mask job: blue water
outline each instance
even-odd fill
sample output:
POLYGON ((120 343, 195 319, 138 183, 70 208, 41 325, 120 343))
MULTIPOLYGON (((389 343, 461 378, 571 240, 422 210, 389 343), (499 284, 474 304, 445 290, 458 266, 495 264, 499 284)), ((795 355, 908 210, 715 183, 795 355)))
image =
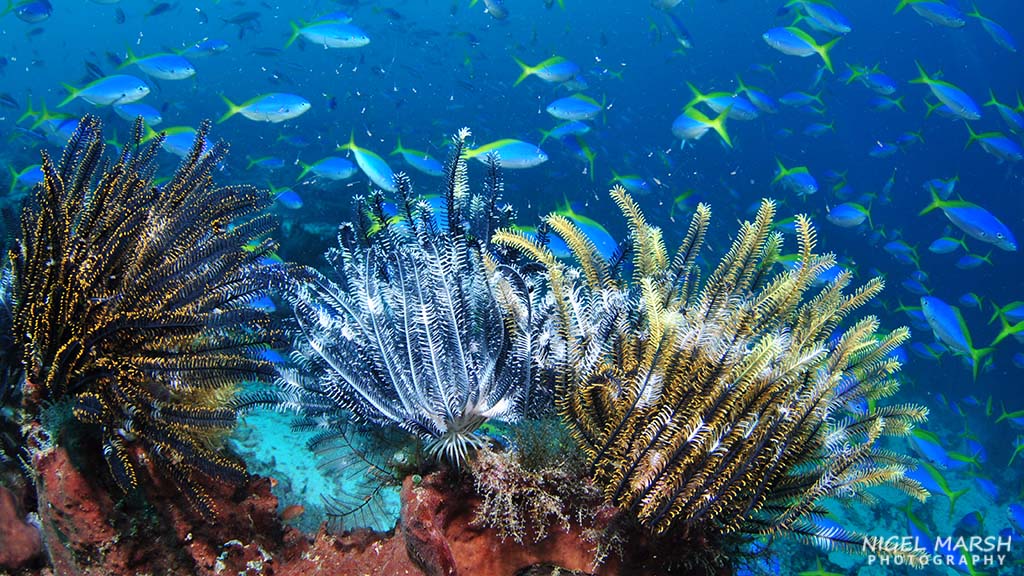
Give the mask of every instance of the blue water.
MULTIPOLYGON (((566 0, 564 9, 536 0, 506 0, 509 18, 498 21, 466 0, 306 2, 179 2, 155 16, 156 3, 128 0, 111 5, 55 0, 50 17, 30 24, 8 14, 0 18, 0 131, 5 137, 0 163, 16 171, 38 162, 40 145, 56 154, 61 139, 18 119, 30 104, 54 110, 65 94, 62 84, 83 85, 88 62, 111 75, 128 48, 138 55, 185 48, 207 38, 227 41, 227 51, 194 60, 195 77, 176 81, 147 79, 152 91, 142 102, 162 110, 163 128, 219 118, 226 110, 221 94, 238 103, 268 92, 293 92, 313 104, 306 114, 279 124, 253 122, 238 115, 214 127, 214 136, 231 142, 232 154, 219 175, 220 180, 293 187, 303 200, 303 208, 275 207, 283 221, 281 255, 288 259, 318 266, 339 222, 350 216, 350 199, 369 190, 365 175, 334 183, 314 178, 295 183, 301 166, 331 154, 353 134, 358 144, 385 157, 394 169, 411 171, 418 191, 432 193, 441 181, 412 170, 390 153, 397 141, 443 160, 445 138, 464 125, 471 128, 477 145, 507 137, 535 143, 558 122, 544 111, 548 103, 572 92, 534 77, 513 88, 519 72, 514 56, 531 64, 557 54, 578 63, 588 86, 585 93, 608 106, 582 139, 597 153, 594 175, 564 144, 550 139, 542 146, 551 159, 535 168, 505 172, 506 196, 519 210, 519 223, 528 224, 567 201, 621 239, 625 229, 606 193, 613 171, 641 175, 651 192, 637 198, 652 222, 663 226, 670 246, 679 240, 696 201, 711 203, 715 222, 706 254, 722 254, 736 225, 763 196, 778 200, 780 217, 807 212, 818 226, 819 250, 833 252, 863 280, 875 272, 886 275, 887 289, 874 312, 888 329, 911 322, 896 305, 916 306, 920 297, 900 286, 916 269, 899 263, 881 245, 898 238, 915 247, 931 294, 953 304, 967 291, 982 297, 982 310, 961 308, 977 348, 988 344, 999 329, 988 321, 994 306, 1024 299, 1024 258, 968 238, 971 253, 990 256, 991 263, 966 272, 953 266, 964 253, 930 254, 928 244, 942 235, 962 236, 939 211, 917 216, 930 200, 922 184, 929 179, 959 177, 956 194, 989 210, 1024 240, 1024 191, 1020 163, 1000 162, 975 144, 965 150, 968 133, 963 121, 925 115, 927 87, 908 82, 917 76, 915 62, 966 91, 980 106, 993 94, 1012 107, 1024 85, 1024 59, 998 46, 973 17, 959 30, 932 25, 908 8, 894 15, 895 0, 835 2, 854 28, 831 52, 836 69, 814 84, 821 60, 783 55, 762 41, 763 32, 792 20, 776 15, 780 2, 753 0, 685 2, 671 10, 692 34, 693 48, 681 50, 665 13, 644 1, 566 0), (704 92, 736 90, 736 75, 775 98, 792 91, 820 92, 825 108, 820 116, 785 107, 752 121, 728 121, 734 148, 724 147, 713 132, 682 149, 669 127, 691 98, 688 81, 704 92), (285 49, 290 21, 307 20, 342 9, 372 38, 367 47, 331 50, 302 40, 285 49), (897 82, 906 111, 873 112, 869 104, 876 94, 861 84, 841 81, 847 65, 878 66, 897 82), (771 186, 777 157, 787 166, 807 166, 821 189, 805 199, 771 186), (840 228, 826 220, 827 209, 846 200, 869 204, 874 227, 840 228), (902 146, 889 158, 872 158, 868 151, 907 132, 919 132, 925 141, 902 146), (286 166, 276 171, 247 170, 247 158, 280 157, 286 166), (824 175, 830 170, 845 174, 850 188, 836 193, 824 175), (814 139, 801 133, 811 122, 833 123, 834 129, 814 139), (245 29, 222 21, 246 12, 259 14, 245 29), (299 149, 278 138, 303 137, 308 145, 299 149), (893 187, 880 195, 892 175, 893 187)), ((962 438, 969 431, 986 451, 978 466, 942 472, 952 489, 972 488, 951 513, 942 494, 913 510, 934 534, 952 535, 958 520, 976 509, 986 514, 984 524, 972 532, 987 537, 1011 526, 1006 507, 1020 500, 1022 457, 1008 465, 1019 430, 1008 421, 994 422, 1001 410, 1024 410, 1020 387, 1024 346, 1012 337, 1000 343, 974 382, 962 358, 946 353, 936 360, 909 355, 899 401, 924 403, 933 410, 926 428, 938 434, 948 450, 970 453, 962 438), (979 491, 974 476, 990 479, 999 490, 995 496, 979 491)), ((842 512, 852 528, 891 536, 909 533, 902 499, 883 497, 881 505, 842 512)), ((792 573, 815 568, 815 553, 835 572, 869 574, 895 572, 845 556, 801 549, 773 571, 792 573)), ((1019 0, 979 1, 981 12, 1024 41, 1019 0)), ((123 140, 130 123, 78 99, 60 110, 75 116, 94 112, 123 140)), ((993 107, 984 107, 974 131, 1000 131, 1021 144, 993 107)), ((935 342, 927 325, 912 326, 914 342, 935 342)), ((1015 549, 1000 573, 1017 573, 1011 563, 1024 557, 1015 549)), ((167 153, 162 163, 170 173, 178 159, 167 153)), ((3 203, 13 204, 20 191, 15 187, 3 203)), ((132 65, 119 72, 146 77, 132 65)), ((482 176, 481 166, 473 162, 473 178, 482 176)))

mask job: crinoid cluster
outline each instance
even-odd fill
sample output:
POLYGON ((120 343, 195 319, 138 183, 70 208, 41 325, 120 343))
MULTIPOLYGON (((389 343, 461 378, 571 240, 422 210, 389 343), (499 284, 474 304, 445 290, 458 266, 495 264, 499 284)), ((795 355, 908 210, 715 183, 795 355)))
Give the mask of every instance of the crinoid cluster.
POLYGON ((136 123, 132 137, 114 160, 105 159, 100 121, 88 115, 81 120, 58 163, 42 152, 43 183, 35 188, 22 213, 20 233, 10 255, 13 271, 13 332, 25 371, 24 403, 28 412, 36 415, 50 405, 71 403, 74 419, 99 433, 103 455, 117 484, 126 491, 139 486, 139 460, 151 461, 157 473, 170 478, 203 516, 213 518, 216 509, 203 484, 212 478, 234 481, 244 478, 244 466, 218 451, 218 441, 234 424, 235 414, 228 404, 242 380, 273 377, 273 368, 260 353, 277 338, 266 312, 249 304, 266 292, 269 275, 261 260, 275 247, 269 236, 276 225, 265 209, 269 201, 266 193, 250 186, 215 187, 211 176, 226 153, 225 143, 207 145, 208 122, 200 127, 191 151, 167 183, 154 186, 155 158, 163 141, 160 136, 143 146, 141 120, 136 123))
POLYGON ((0 466, 13 462, 20 457, 23 444, 21 439, 17 414, 20 408, 20 398, 22 378, 21 360, 14 345, 12 327, 13 323, 12 280, 11 270, 4 256, 0 271, 0 466))
POLYGON ((339 227, 338 246, 326 254, 332 269, 326 275, 310 269, 299 275, 288 293, 295 314, 294 370, 282 370, 282 393, 268 402, 298 407, 308 419, 328 429, 340 427, 350 418, 379 427, 402 429, 424 440, 428 454, 459 466, 470 452, 484 443, 477 428, 492 417, 512 421, 521 415, 529 399, 533 347, 533 299, 523 280, 514 270, 498 263, 487 250, 490 232, 509 223, 510 209, 500 206, 501 183, 496 160, 492 158, 483 194, 469 192, 464 142, 470 132, 464 129, 454 137, 452 154, 445 168, 441 207, 436 211, 427 200, 414 196, 409 179, 402 173, 395 177, 397 207, 391 208, 380 193, 356 200, 356 221, 339 227))
POLYGON ((797 216, 797 264, 788 270, 777 269, 784 238, 772 228, 775 205, 764 200, 753 222, 744 222, 729 251, 705 280, 695 264, 711 218, 708 206, 698 206, 681 247, 670 258, 658 228, 648 225, 637 205, 621 186, 610 193, 629 223, 632 273, 616 272, 572 221, 553 214, 546 223, 573 251, 575 267, 558 261, 544 244, 511 229, 499 231, 492 241, 525 254, 546 267, 551 315, 547 336, 553 343, 544 367, 554 380, 557 408, 586 455, 594 477, 607 499, 635 516, 643 526, 660 533, 675 527, 690 533, 793 534, 822 545, 861 543, 839 528, 820 527, 813 522, 826 498, 869 499, 867 488, 886 483, 923 500, 928 492, 903 474, 915 461, 880 447, 879 438, 904 435, 927 416, 926 408, 913 405, 878 406, 875 402, 897 391, 899 362, 890 354, 909 336, 905 328, 881 334, 877 318, 850 319, 851 314, 884 288, 879 277, 846 294, 852 276, 846 271, 815 289, 819 277, 836 263, 832 255, 815 255, 815 232, 807 218, 797 216))

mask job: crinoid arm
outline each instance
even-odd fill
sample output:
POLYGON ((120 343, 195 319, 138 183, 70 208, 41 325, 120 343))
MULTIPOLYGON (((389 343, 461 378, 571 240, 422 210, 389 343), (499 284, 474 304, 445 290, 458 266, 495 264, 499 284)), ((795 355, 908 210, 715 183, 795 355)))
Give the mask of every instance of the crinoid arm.
POLYGON ((35 416, 48 404, 71 402, 75 419, 100 433, 103 454, 115 482, 126 491, 136 488, 142 476, 136 455, 142 452, 158 473, 170 478, 203 516, 213 518, 216 508, 203 485, 212 480, 242 481, 245 467, 218 449, 220 439, 233 426, 235 415, 229 404, 238 385, 246 379, 270 379, 275 372, 259 353, 281 341, 266 312, 250 304, 268 290, 270 270, 260 262, 275 246, 270 237, 276 223, 266 211, 269 195, 251 186, 215 187, 212 176, 228 149, 224 143, 208 144, 209 123, 201 124, 191 150, 166 185, 154 185, 155 159, 163 137, 143 145, 141 120, 136 122, 131 138, 114 160, 107 159, 99 119, 83 116, 58 162, 42 152, 43 183, 33 190, 22 213, 17 244, 11 252, 14 298, 14 332, 27 380, 25 406, 35 416))
POLYGON ((807 217, 797 216, 798 262, 790 271, 775 269, 783 238, 771 229, 776 205, 766 199, 752 222, 743 223, 729 251, 702 281, 696 262, 711 220, 708 206, 698 206, 680 247, 670 259, 660 230, 648 224, 638 206, 620 186, 610 192, 628 223, 632 275, 614 274, 571 221, 548 216, 549 227, 570 247, 575 265, 557 260, 543 244, 511 229, 497 231, 494 242, 533 259, 544 268, 553 303, 545 339, 556 353, 545 356, 545 371, 554 375, 558 411, 588 459, 592 475, 607 497, 656 533, 677 526, 708 533, 792 534, 806 540, 845 546, 856 539, 845 532, 817 528, 812 521, 825 498, 858 499, 871 487, 886 484, 921 499, 928 493, 903 474, 915 461, 881 448, 878 438, 905 435, 928 416, 921 406, 864 404, 895 393, 899 364, 891 352, 909 337, 905 328, 882 334, 874 317, 852 320, 848 316, 883 288, 881 278, 847 294, 848 273, 814 289, 820 274, 835 264, 834 256, 815 254, 815 232, 807 217))
POLYGON ((390 212, 381 192, 355 199, 355 221, 339 227, 338 246, 327 253, 330 270, 323 272, 308 269, 296 276, 287 294, 294 311, 294 358, 299 368, 281 374, 280 386, 307 417, 343 424, 348 417, 369 425, 402 430, 422 439, 429 455, 459 467, 486 440, 477 430, 489 419, 516 420, 529 402, 534 338, 532 329, 534 300, 516 271, 499 263, 489 250, 488 231, 507 225, 512 215, 501 199, 502 184, 496 158, 490 158, 483 195, 469 190, 465 152, 469 130, 461 130, 453 140, 453 150, 444 170, 443 207, 436 212, 428 202, 416 195, 406 174, 396 175, 396 209, 390 212))

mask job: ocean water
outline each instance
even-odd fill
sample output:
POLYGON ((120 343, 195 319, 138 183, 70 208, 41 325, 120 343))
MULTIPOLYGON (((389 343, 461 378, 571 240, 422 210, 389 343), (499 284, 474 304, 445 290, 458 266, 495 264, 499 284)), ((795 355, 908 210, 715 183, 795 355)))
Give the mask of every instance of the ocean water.
MULTIPOLYGON (((814 30, 807 21, 797 24, 820 42, 842 37, 830 51, 834 72, 822 71, 823 59, 782 54, 761 37, 771 29, 792 25, 793 13, 780 14, 780 2, 756 0, 685 1, 661 10, 649 2, 504 0, 507 16, 501 19, 467 0, 174 2, 53 0, 47 17, 31 23, 11 12, 0 18, 0 165, 15 174, 38 162, 40 146, 56 154, 77 118, 88 112, 103 117, 109 133, 122 142, 131 124, 107 107, 77 99, 61 107, 68 85, 80 87, 102 75, 132 74, 150 88, 142 102, 161 112, 157 130, 219 120, 228 109, 221 96, 239 104, 268 93, 288 93, 308 100, 310 110, 282 122, 255 122, 238 114, 214 125, 213 136, 231 142, 231 154, 217 176, 222 181, 291 188, 303 206, 274 205, 282 220, 281 257, 319 267, 339 223, 350 218, 352 197, 369 192, 363 172, 337 182, 310 174, 296 180, 303 166, 327 156, 352 157, 336 148, 352 139, 412 176, 417 192, 437 192, 441 179, 416 171, 391 152, 398 142, 444 161, 447 139, 462 126, 471 128, 476 146, 509 137, 535 144, 560 121, 545 110, 551 102, 579 91, 603 105, 580 138, 549 138, 541 146, 549 159, 535 167, 505 171, 506 195, 525 226, 564 206, 602 223, 613 238, 622 239, 626 227, 606 193, 614 173, 636 175, 647 184, 633 194, 652 223, 661 226, 671 247, 680 241, 695 203, 709 202, 715 215, 706 255, 724 254, 737 221, 750 217, 760 198, 775 198, 781 218, 805 212, 817 225, 819 250, 834 252, 860 281, 882 273, 888 288, 870 311, 887 327, 912 326, 899 401, 923 403, 932 410, 926 428, 941 440, 936 452, 909 440, 904 445, 932 462, 952 491, 966 490, 953 507, 941 492, 921 506, 905 509, 905 498, 884 494, 876 506, 836 510, 848 527, 882 536, 908 536, 913 515, 930 535, 1006 536, 1021 529, 1022 455, 1010 462, 1018 442, 1024 442, 1024 417, 998 418, 1023 409, 1024 341, 1010 335, 979 359, 976 378, 962 353, 915 354, 913 345, 935 347, 933 327, 899 308, 920 306, 921 290, 959 308, 975 348, 987 348, 1001 329, 994 310, 1024 298, 1024 261, 1020 253, 969 237, 950 255, 928 250, 936 238, 966 236, 940 210, 919 214, 931 201, 927 180, 959 178, 952 196, 979 205, 1024 240, 1024 187, 1019 156, 999 157, 968 141, 968 126, 977 134, 999 132, 1020 150, 1022 130, 986 103, 993 96, 1018 114, 1024 83, 1023 56, 997 43, 978 17, 965 16, 963 27, 939 26, 915 11, 933 0, 893 13, 896 1, 835 1, 853 29, 844 35, 814 30), (705 92, 738 90, 737 77, 776 100, 797 91, 821 98, 810 110, 777 103, 777 112, 726 123, 733 146, 726 146, 713 131, 683 146, 670 127, 694 96, 688 83, 705 92), (205 40, 224 41, 226 50, 189 58, 196 74, 176 80, 154 78, 132 64, 119 68, 129 49, 138 56, 185 50, 205 40), (308 22, 342 10, 371 40, 363 47, 329 48, 303 37, 288 46, 292 23, 308 22), (980 109, 980 118, 968 121, 927 112, 934 95, 918 78, 917 61, 929 75, 962 89, 980 109), (576 62, 581 73, 569 83, 547 82, 534 76, 514 86, 520 71, 515 58, 534 65, 554 55, 576 62), (877 67, 893 80, 903 109, 875 110, 873 101, 883 95, 850 76, 850 67, 877 67), (819 190, 804 196, 772 183, 778 164, 807 167, 819 190), (829 220, 832 210, 852 202, 868 209, 871 221, 847 228, 829 220), (892 254, 898 241, 917 251, 909 263, 892 254), (574 152, 583 143, 596 154, 592 168, 574 152), (278 158, 276 170, 249 165, 251 159, 278 158), (968 253, 984 258, 974 269, 957 266, 968 253), (36 125, 43 108, 66 115, 36 125), (978 296, 980 307, 960 300, 968 292, 978 296), (964 520, 979 511, 983 522, 964 520)), ((317 502, 336 488, 307 452, 276 449, 245 435, 237 444, 260 471, 283 468, 282 504, 307 503, 311 527, 321 518, 317 502)), ((797 573, 816 569, 816 557, 835 573, 900 574, 905 569, 871 564, 865 559, 782 542, 782 564, 755 566, 755 572, 797 573)), ((1018 0, 979 0, 979 12, 1024 42, 1024 22, 1018 0)), ((288 438, 287 418, 255 413, 242 424, 269 437, 288 438)), ((1021 574, 1024 544, 1013 535, 1012 551, 990 573, 1021 574)), ((26 186, 2 186, 4 207, 15 208, 26 186)), ((960 565, 929 568, 936 573, 969 573, 960 565)), ((168 152, 160 162, 170 173, 179 159, 168 152)), ((470 179, 482 179, 483 165, 472 162, 470 179)), ((945 0, 965 14, 973 3, 945 0)))

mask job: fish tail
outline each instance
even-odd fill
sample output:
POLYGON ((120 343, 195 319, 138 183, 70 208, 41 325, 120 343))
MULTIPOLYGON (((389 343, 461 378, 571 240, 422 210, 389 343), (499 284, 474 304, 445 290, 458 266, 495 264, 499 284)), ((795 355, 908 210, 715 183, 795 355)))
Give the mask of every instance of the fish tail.
POLYGON ((942 200, 937 194, 934 189, 930 187, 929 191, 931 194, 932 199, 931 203, 919 212, 919 216, 924 215, 938 208, 942 208, 942 200))
POLYGON ((1006 419, 1010 416, 1005 407, 1005 403, 1001 402, 1001 413, 999 417, 995 421, 996 424, 1006 419))
POLYGON ((771 184, 775 184, 781 181, 789 172, 787 168, 783 164, 780 159, 776 157, 777 172, 771 183, 771 184))
POLYGON ((38 112, 34 110, 33 102, 31 94, 27 99, 27 108, 24 113, 21 114, 17 120, 18 125, 25 120, 30 118, 34 119, 38 117, 38 112))
POLYGON ((967 128, 969 133, 969 137, 964 147, 964 150, 969 149, 970 145, 979 139, 979 135, 975 132, 973 130, 969 123, 965 121, 965 125, 967 128))
POLYGON ((694 95, 693 99, 687 104, 685 108, 689 108, 706 100, 706 96, 699 91, 691 82, 687 82, 687 85, 691 91, 694 95))
POLYGON ((1002 317, 1004 313, 1003 308, 999 307, 994 301, 990 301, 993 307, 993 313, 988 322, 988 324, 992 324, 998 318, 1002 317))
POLYGON ((595 178, 595 165, 596 153, 591 149, 583 142, 584 152, 588 161, 589 176, 592 182, 595 178))
POLYGON ((954 491, 950 491, 945 494, 950 500, 949 516, 952 518, 957 500, 964 495, 971 491, 969 487, 962 490, 954 491))
POLYGON ((301 29, 299 25, 294 21, 289 22, 291 29, 291 34, 288 40, 285 45, 285 49, 286 48, 290 47, 297 39, 301 33, 301 29))
POLYGON ((1016 94, 1017 100, 1017 105, 1015 109, 1016 112, 1024 112, 1024 101, 1022 101, 1022 98, 1020 93, 1019 90, 1016 94))
POLYGON ((967 15, 965 16, 977 18, 978 20, 986 19, 980 12, 975 2, 972 2, 972 11, 965 14, 967 15))
POLYGON ((514 83, 513 86, 517 86, 530 76, 535 73, 534 68, 528 65, 516 57, 513 57, 515 61, 521 69, 521 74, 514 83))
POLYGON ((848 63, 843 63, 850 71, 850 76, 847 78, 846 83, 848 85, 855 81, 861 76, 862 76, 863 72, 856 69, 848 63))
POLYGON ((390 156, 396 155, 404 152, 404 148, 402 146, 400 136, 398 136, 397 139, 396 146, 393 151, 390 152, 390 156))
POLYGON ((915 84, 929 84, 932 80, 924 69, 919 62, 915 60, 915 64, 918 70, 919 74, 917 78, 910 80, 910 83, 915 84))
POLYGON ((550 137, 553 130, 549 131, 546 131, 542 129, 539 129, 539 131, 542 135, 542 138, 537 146, 541 145, 550 137))
POLYGON ((1016 457, 1020 452, 1020 448, 1016 448, 1011 456, 1011 457, 1008 463, 1007 462, 1007 467, 1011 466, 1016 457))
POLYGON ((990 344, 988 348, 981 350, 987 350, 991 351, 993 347, 999 344, 1005 338, 1019 333, 1024 330, 1024 322, 1019 322, 1013 325, 1010 325, 1004 314, 999 310, 998 315, 1000 323, 1000 331, 990 344))
POLYGON ((8 170, 10 174, 11 178, 11 182, 9 188, 8 196, 12 197, 18 182, 18 177, 21 175, 10 165, 8 165, 8 170))
POLYGON ((747 87, 742 80, 741 76, 737 73, 736 76, 738 87, 737 93, 742 92, 747 92, 747 87))
POLYGON ((713 120, 708 123, 708 126, 715 130, 724 142, 731 148, 732 144, 731 139, 726 128, 726 121, 728 114, 731 109, 731 105, 725 109, 713 120))
POLYGON ((895 101, 895 105, 900 111, 905 112, 906 112, 905 108, 903 104, 904 96, 899 96, 895 101))
POLYGON ((312 165, 302 162, 300 159, 298 162, 301 167, 302 165, 302 170, 299 175, 296 179, 296 181, 301 181, 305 176, 305 175, 309 173, 312 168, 312 165))
POLYGON ((822 59, 830 73, 834 71, 829 52, 843 37, 838 37, 818 47, 816 51, 822 59))
POLYGON ((997 99, 992 88, 990 86, 989 90, 990 98, 983 106, 999 106, 1000 104, 997 99))
MULTIPOLYGON (((976 349, 972 348, 970 349, 972 366, 972 381, 976 381, 979 368, 983 359, 994 351, 995 342, 987 348, 976 349)), ((1012 330, 1005 335, 1009 335, 1014 333, 1012 330)), ((1001 332, 1000 336, 1006 337, 1001 332)))
POLYGON ((217 123, 221 123, 225 121, 239 112, 242 108, 238 106, 231 101, 224 95, 220 94, 221 98, 228 107, 228 111, 223 114, 218 120, 217 123))
POLYGON ((62 82, 62 86, 68 91, 68 95, 58 105, 58 109, 66 105, 79 96, 81 90, 69 84, 63 83, 62 82))
POLYGON ((912 4, 911 0, 900 0, 900 1, 894 10, 893 14, 896 14, 903 10, 906 6, 912 4))

